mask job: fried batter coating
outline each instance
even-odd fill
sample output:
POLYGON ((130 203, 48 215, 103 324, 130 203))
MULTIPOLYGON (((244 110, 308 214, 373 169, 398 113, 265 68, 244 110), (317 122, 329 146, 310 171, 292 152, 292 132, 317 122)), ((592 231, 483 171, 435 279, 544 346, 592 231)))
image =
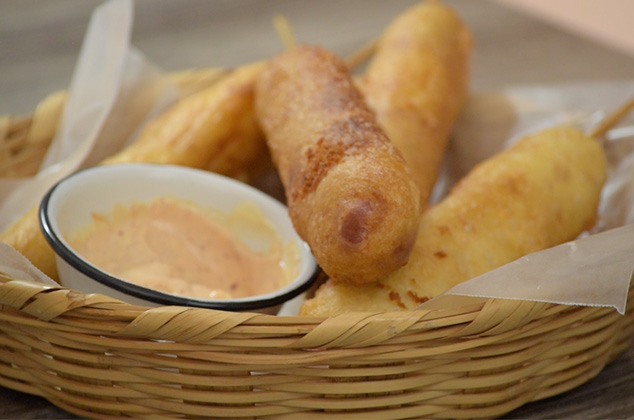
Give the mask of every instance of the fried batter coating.
POLYGON ((413 244, 420 216, 419 192, 405 161, 380 128, 354 84, 343 62, 333 54, 320 47, 302 46, 274 57, 260 75, 256 85, 256 114, 265 133, 272 157, 284 185, 290 216, 298 233, 310 246, 319 264, 328 275, 341 281, 358 284, 372 282, 384 277, 406 263, 413 244))
POLYGON ((606 177, 607 165, 602 148, 596 141, 573 127, 556 127, 525 137, 511 147, 478 165, 460 182, 456 185, 445 199, 428 210, 422 217, 417 239, 408 264, 377 284, 356 287, 328 280, 316 293, 315 297, 305 302, 300 311, 301 315, 330 316, 346 312, 385 311, 412 309, 421 303, 444 292, 453 286, 531 253, 557 245, 575 238, 594 224, 601 190, 606 177))
POLYGON ((410 8, 393 20, 382 35, 375 55, 360 81, 359 86, 371 109, 375 111, 378 121, 394 145, 402 152, 410 167, 421 192, 421 201, 426 204, 435 183, 452 128, 465 100, 468 89, 469 75, 469 58, 471 47, 471 36, 469 30, 451 8, 436 1, 426 1, 410 8))
POLYGON ((223 80, 206 89, 180 100, 146 126, 136 141, 120 152, 105 160, 103 164, 139 162, 179 165, 203 169, 245 180, 254 175, 254 170, 267 163, 258 161, 263 155, 267 156, 266 144, 256 120, 253 104, 255 79, 264 66, 263 61, 236 68, 223 80))

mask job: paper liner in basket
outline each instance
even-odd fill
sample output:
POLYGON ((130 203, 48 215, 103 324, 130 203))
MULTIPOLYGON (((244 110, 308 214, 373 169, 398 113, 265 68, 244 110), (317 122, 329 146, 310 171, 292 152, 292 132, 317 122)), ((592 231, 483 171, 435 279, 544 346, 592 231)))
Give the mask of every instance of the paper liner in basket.
POLYGON ((119 150, 132 139, 137 128, 176 98, 176 90, 167 80, 159 69, 147 60, 129 43, 132 28, 133 12, 131 0, 111 0, 96 9, 92 15, 75 68, 59 130, 51 143, 38 173, 34 177, 15 179, 0 179, 0 230, 4 230, 11 223, 39 201, 46 191, 60 179, 78 170, 95 164, 119 150))

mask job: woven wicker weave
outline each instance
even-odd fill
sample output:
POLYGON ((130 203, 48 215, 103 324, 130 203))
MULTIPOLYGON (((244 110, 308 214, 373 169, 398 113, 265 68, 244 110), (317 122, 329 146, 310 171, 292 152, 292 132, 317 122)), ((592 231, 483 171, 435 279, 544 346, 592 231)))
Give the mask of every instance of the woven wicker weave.
POLYGON ((369 314, 351 314, 325 319, 237 313, 179 307, 146 308, 133 306, 102 295, 87 295, 66 289, 5 278, 0 288, 0 385, 43 397, 63 409, 81 416, 100 418, 128 416, 139 418, 344 418, 349 419, 436 418, 491 418, 504 414, 525 403, 558 394, 582 384, 600 372, 606 363, 627 347, 634 333, 633 288, 630 292, 628 312, 623 316, 608 308, 577 307, 522 301, 492 300, 455 309, 369 314))
MULTIPOLYGON (((587 381, 629 345, 634 335, 634 287, 630 291, 627 311, 624 316, 611 309, 492 299, 451 309, 369 314, 354 313, 326 319, 275 316, 177 307, 146 308, 130 305, 102 295, 87 295, 77 291, 0 276, 0 386, 44 397, 64 410, 89 418, 317 418, 358 419, 429 418, 494 418, 526 403, 565 392, 587 381)), ((30 117, 0 119, 0 154, 7 170, 2 176, 23 176, 37 170, 38 161, 18 175, 16 162, 40 159, 54 134, 66 94, 60 92, 46 99, 30 117)), ((194 92, 218 79, 219 70, 172 74, 178 86, 194 92)))

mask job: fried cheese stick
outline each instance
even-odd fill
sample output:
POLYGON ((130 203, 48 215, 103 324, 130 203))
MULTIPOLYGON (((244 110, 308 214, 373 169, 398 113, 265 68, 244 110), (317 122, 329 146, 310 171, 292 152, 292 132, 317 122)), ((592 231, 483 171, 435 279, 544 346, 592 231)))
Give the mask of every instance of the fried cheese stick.
POLYGON ((359 284, 377 281, 406 263, 412 247, 420 217, 420 194, 404 159, 379 127, 353 82, 343 61, 321 47, 302 46, 273 57, 259 76, 256 85, 256 112, 284 187, 290 216, 298 233, 310 246, 322 269, 330 276, 344 282, 359 284))
MULTIPOLYGON (((267 156, 266 145, 256 120, 253 104, 255 78, 265 63, 256 63, 237 68, 216 84, 198 93, 188 96, 175 104, 145 127, 135 142, 120 152, 105 160, 102 164, 141 162, 179 165, 216 171, 223 174, 243 179, 250 175, 248 169, 264 165, 260 160, 262 155, 267 156)), ((0 235, 0 239, 20 252, 49 277, 58 279, 54 253, 40 231, 36 205, 10 226, 0 235)))
POLYGON ((468 88, 471 33, 451 8, 437 1, 426 1, 410 8, 394 19, 388 26, 380 38, 377 50, 367 69, 359 81, 359 86, 369 106, 377 115, 378 122, 393 143, 403 154, 411 168, 420 190, 422 203, 427 203, 438 173, 453 125, 465 100, 468 88))
POLYGON ((551 247, 575 238, 594 224, 601 190, 607 175, 606 159, 599 143, 575 128, 557 127, 544 130, 519 140, 516 144, 476 166, 465 178, 456 185, 445 199, 433 206, 422 216, 417 239, 408 264, 378 283, 359 287, 328 281, 318 289, 314 298, 306 301, 300 309, 300 314, 310 316, 331 316, 347 312, 386 311, 412 309, 421 303, 444 292, 455 285, 512 261, 527 254, 551 247))

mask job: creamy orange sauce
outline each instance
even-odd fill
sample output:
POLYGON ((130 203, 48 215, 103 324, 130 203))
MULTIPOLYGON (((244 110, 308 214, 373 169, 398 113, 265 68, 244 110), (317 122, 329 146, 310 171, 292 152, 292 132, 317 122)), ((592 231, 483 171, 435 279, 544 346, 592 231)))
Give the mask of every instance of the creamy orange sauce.
POLYGON ((293 241, 284 244, 254 204, 244 202, 228 214, 212 209, 204 209, 188 202, 168 197, 161 197, 147 204, 135 203, 130 206, 116 205, 110 215, 92 214, 93 223, 67 236, 70 246, 87 261, 111 275, 133 283, 170 294, 203 299, 224 299, 246 297, 272 292, 286 285, 297 275, 299 263, 299 244, 293 241))

